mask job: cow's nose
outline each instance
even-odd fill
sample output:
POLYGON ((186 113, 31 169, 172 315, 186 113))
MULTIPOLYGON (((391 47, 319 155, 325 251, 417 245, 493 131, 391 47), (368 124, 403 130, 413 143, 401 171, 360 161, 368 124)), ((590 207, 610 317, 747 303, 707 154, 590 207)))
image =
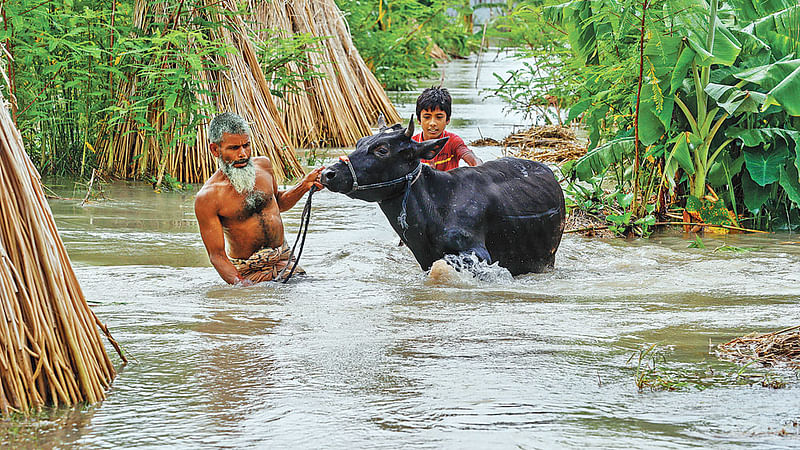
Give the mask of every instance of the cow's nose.
POLYGON ((322 172, 321 177, 321 182, 324 184, 335 178, 336 174, 336 172, 330 169, 327 169, 322 172))

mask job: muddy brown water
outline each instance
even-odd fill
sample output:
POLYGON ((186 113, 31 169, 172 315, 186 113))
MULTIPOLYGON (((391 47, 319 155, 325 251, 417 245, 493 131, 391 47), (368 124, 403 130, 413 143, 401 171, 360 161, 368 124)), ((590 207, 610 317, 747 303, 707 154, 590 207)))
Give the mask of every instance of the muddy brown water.
MULTIPOLYGON (((798 380, 790 370, 773 370, 787 385, 781 389, 726 383, 704 389, 688 386, 675 391, 639 391, 635 385, 636 352, 655 343, 665 354, 659 366, 689 371, 711 367, 718 373, 735 373, 740 367, 709 355, 709 346, 754 331, 770 331, 800 323, 800 236, 785 234, 704 237, 706 250, 687 248, 694 236, 666 232, 645 240, 604 240, 565 235, 554 272, 509 278, 500 271, 488 282, 459 277, 444 283, 430 283, 376 206, 324 191, 315 195, 312 219, 302 263, 311 275, 284 285, 271 283, 247 288, 228 288, 209 265, 192 211, 193 192, 155 194, 147 185, 117 182, 105 186, 106 199, 81 208, 75 200, 53 200, 50 204, 87 298, 135 361, 120 370, 106 401, 88 408, 51 411, 31 420, 1 423, 3 444, 23 447, 274 448, 791 448, 800 447, 798 380), (752 249, 744 253, 713 251, 724 244, 752 249)), ((482 134, 501 139, 513 120, 502 116, 498 102, 482 103, 474 87, 474 60, 450 63, 456 104, 452 129, 471 140, 482 134)), ((287 236, 293 242, 302 207, 284 214, 287 236)), ((490 73, 515 62, 484 61, 481 79, 491 83, 490 73)), ((413 109, 408 92, 397 97, 405 117, 413 109)), ((476 149, 484 160, 499 156, 499 149, 476 149)), ((55 190, 72 196, 69 184, 55 190)))

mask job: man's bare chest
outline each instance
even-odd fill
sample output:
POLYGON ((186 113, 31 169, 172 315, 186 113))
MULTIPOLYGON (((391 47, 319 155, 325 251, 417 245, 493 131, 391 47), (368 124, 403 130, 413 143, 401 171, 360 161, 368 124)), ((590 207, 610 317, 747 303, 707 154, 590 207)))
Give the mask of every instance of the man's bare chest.
POLYGON ((255 188, 253 191, 245 194, 238 194, 220 211, 220 215, 224 222, 230 224, 238 222, 244 222, 256 216, 261 216, 269 213, 271 206, 275 204, 274 194, 270 193, 255 188))

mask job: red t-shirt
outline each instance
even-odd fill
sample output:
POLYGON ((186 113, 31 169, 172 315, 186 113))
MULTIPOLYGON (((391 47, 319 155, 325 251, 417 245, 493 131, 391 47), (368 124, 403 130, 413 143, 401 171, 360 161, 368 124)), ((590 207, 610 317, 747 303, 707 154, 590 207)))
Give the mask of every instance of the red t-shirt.
MULTIPOLYGON (((462 139, 458 135, 449 132, 445 130, 439 138, 449 137, 449 139, 443 148, 433 160, 422 160, 421 162, 425 163, 438 170, 447 171, 458 167, 460 161, 466 152, 471 152, 462 139)), ((412 137, 415 142, 422 142, 422 132, 412 137)))

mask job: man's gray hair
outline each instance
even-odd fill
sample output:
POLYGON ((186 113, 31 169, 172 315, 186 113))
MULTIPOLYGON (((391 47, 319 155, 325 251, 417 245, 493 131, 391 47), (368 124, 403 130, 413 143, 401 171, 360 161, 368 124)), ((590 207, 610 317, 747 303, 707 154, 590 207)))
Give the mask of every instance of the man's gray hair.
POLYGON ((217 144, 221 143, 224 133, 235 134, 245 134, 250 136, 250 128, 246 121, 240 116, 231 112, 223 112, 214 117, 209 124, 208 129, 208 135, 210 142, 217 144))

